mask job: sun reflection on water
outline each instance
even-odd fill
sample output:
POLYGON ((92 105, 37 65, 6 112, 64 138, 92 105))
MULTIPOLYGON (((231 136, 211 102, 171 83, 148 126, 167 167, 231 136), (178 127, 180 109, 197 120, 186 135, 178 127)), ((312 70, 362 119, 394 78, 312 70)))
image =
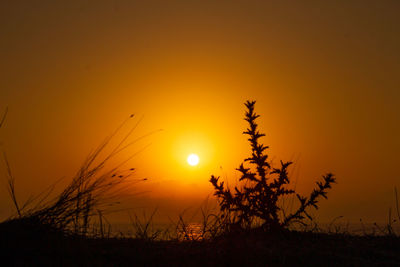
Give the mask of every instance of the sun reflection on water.
POLYGON ((181 240, 187 240, 194 241, 203 240, 204 237, 202 224, 196 223, 189 223, 189 224, 182 226, 178 229, 178 239, 181 240))

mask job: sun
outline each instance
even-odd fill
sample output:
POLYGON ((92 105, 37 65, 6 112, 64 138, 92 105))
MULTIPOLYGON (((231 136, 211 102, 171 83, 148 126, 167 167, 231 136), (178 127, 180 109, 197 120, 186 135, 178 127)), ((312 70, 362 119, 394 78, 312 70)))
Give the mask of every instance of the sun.
POLYGON ((199 159, 198 155, 194 154, 190 154, 187 159, 188 164, 192 166, 194 166, 198 165, 199 161, 199 159))

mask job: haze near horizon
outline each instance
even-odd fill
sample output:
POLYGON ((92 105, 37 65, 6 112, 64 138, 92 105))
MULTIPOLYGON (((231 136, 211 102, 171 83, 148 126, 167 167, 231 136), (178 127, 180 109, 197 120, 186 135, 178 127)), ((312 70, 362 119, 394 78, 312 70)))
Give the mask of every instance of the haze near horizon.
MULTIPOLYGON (((211 173, 225 177, 233 183, 239 176, 235 169, 250 153, 248 142, 242 133, 245 129, 243 102, 249 99, 256 99, 260 127, 266 134, 262 141, 270 147, 269 153, 273 162, 294 160, 291 176, 300 192, 310 192, 323 173, 334 172, 338 183, 329 194, 329 200, 321 202, 316 218, 328 222, 341 215, 347 221, 386 221, 389 207, 393 206, 393 188, 399 185, 398 165, 400 145, 400 19, 397 15, 400 5, 397 1, 348 1, 339 5, 334 1, 300 3, 293 1, 167 1, 70 1, 66 2, 40 1, 5 2, 0 11, 0 29, 2 33, 0 72, 0 111, 10 108, 5 123, 0 132, 1 149, 6 152, 16 180, 17 195, 21 202, 36 194, 63 177, 62 183, 69 181, 89 153, 126 118, 135 113, 134 120, 125 125, 117 140, 139 121, 131 139, 146 136, 120 154, 117 162, 137 153, 124 167, 136 169, 135 177, 149 179, 135 187, 123 206, 137 210, 159 210, 159 221, 190 208, 195 209, 213 192, 209 180, 211 173), (198 164, 188 165, 188 158, 192 154, 198 155, 198 164)), ((14 212, 4 184, 0 198, 0 218, 6 218, 14 212)), ((115 217, 116 222, 124 219, 123 214, 115 217)), ((6 171, 3 163, 0 171, 6 171)))

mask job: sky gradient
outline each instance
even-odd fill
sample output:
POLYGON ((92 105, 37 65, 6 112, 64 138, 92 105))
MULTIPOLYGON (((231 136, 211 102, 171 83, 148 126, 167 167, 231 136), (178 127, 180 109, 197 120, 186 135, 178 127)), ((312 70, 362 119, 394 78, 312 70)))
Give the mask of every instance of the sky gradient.
MULTIPOLYGON (((325 222, 342 215, 350 221, 385 221, 393 199, 393 187, 400 187, 398 170, 400 145, 400 5, 397 1, 276 1, 7 1, 0 8, 0 56, 0 110, 10 107, 7 120, 0 132, 1 149, 6 151, 16 179, 17 195, 22 201, 39 192, 60 178, 70 179, 88 154, 129 115, 135 113, 137 119, 122 130, 122 134, 142 117, 132 139, 157 131, 122 153, 121 159, 142 150, 129 164, 137 169, 136 177, 148 177, 148 183, 138 186, 130 203, 135 208, 157 208, 165 216, 197 205, 213 192, 208 180, 211 174, 220 175, 233 181, 239 176, 235 169, 250 152, 245 136, 241 134, 245 128, 243 103, 248 99, 257 100, 256 110, 261 116, 259 122, 273 160, 295 160, 292 176, 299 192, 308 193, 323 173, 334 172, 338 183, 329 194, 329 201, 321 201, 321 208, 317 214, 325 222), (189 153, 198 153, 201 163, 193 168, 185 162, 189 153)), ((5 178, 2 174, 4 184, 0 190, 0 218, 8 217, 13 210, 7 194, 5 178)), ((1 172, 6 173, 2 162, 1 172)))

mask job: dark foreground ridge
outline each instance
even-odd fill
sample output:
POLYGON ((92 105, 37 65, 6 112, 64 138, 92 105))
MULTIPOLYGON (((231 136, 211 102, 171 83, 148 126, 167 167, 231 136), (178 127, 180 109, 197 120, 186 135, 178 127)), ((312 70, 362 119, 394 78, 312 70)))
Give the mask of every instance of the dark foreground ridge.
POLYGON ((323 234, 319 233, 287 231, 278 233, 268 233, 256 230, 226 235, 211 240, 195 241, 150 241, 128 238, 91 238, 66 235, 42 226, 28 226, 23 222, 6 222, 0 224, 0 248, 3 254, 2 261, 2 266, 173 266, 322 266, 400 266, 400 238, 395 236, 354 236, 342 234, 323 234))

